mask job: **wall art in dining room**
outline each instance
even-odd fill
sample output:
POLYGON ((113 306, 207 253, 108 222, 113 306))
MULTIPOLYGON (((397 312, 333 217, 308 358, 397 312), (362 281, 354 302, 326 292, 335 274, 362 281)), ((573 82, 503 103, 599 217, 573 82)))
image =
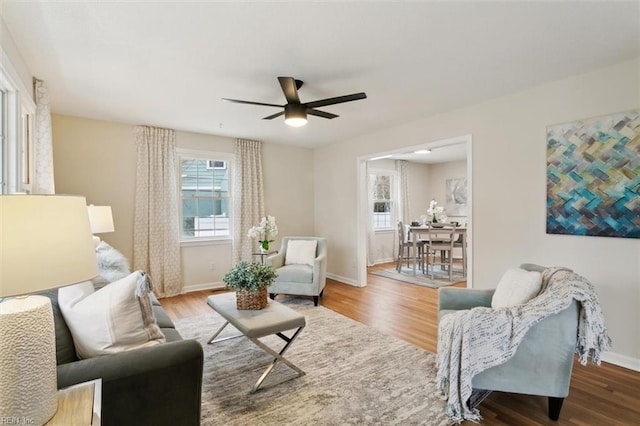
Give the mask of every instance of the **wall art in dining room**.
POLYGON ((546 233, 553 234, 640 238, 640 110, 625 112, 554 125, 547 127, 547 204, 546 233))
POLYGON ((458 179, 446 179, 446 212, 448 216, 467 216, 467 178, 462 178, 458 179))

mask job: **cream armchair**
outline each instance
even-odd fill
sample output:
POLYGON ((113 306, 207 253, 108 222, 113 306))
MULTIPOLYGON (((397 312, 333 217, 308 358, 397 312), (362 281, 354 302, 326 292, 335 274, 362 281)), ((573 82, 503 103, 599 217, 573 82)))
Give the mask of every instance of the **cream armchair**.
MULTIPOLYGON (((326 238, 312 237, 284 237, 278 254, 272 255, 265 260, 266 264, 273 266, 277 274, 276 280, 268 289, 271 299, 279 294, 313 296, 314 306, 318 305, 319 297, 322 296, 326 280, 326 260, 327 242, 326 238), (311 256, 306 260, 300 258, 300 253, 289 252, 289 261, 287 257, 290 241, 302 242, 307 241, 317 241, 315 256, 311 256)), ((290 246, 296 248, 301 243, 295 243, 290 246)))

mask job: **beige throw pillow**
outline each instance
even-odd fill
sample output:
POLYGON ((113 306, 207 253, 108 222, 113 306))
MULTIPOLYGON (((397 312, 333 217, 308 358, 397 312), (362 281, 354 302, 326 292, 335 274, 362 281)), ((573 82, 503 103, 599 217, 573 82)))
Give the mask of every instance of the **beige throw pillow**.
POLYGON ((61 311, 73 337, 77 355, 81 359, 120 352, 165 342, 165 338, 157 324, 153 313, 149 295, 151 284, 148 275, 141 271, 137 271, 96 291, 90 281, 58 289, 58 300, 61 311))
POLYGON ((313 266, 316 256, 317 240, 289 240, 287 246, 285 261, 285 265, 298 264, 313 266))
POLYGON ((527 271, 523 269, 510 269, 505 272, 496 289, 492 298, 492 308, 497 308, 510 307, 524 304, 538 295, 541 289, 542 279, 542 273, 535 271, 527 271))

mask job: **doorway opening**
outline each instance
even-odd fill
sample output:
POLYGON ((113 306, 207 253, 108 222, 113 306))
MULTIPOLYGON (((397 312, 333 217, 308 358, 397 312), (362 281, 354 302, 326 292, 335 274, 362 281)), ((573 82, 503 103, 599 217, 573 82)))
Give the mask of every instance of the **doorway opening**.
MULTIPOLYGON (((431 199, 436 199, 441 206, 446 206, 449 188, 445 187, 445 180, 454 181, 466 178, 466 205, 455 211, 450 220, 466 224, 467 287, 472 287, 473 265, 473 217, 472 213, 473 195, 472 172, 472 134, 429 142, 359 157, 357 161, 358 172, 357 227, 357 253, 358 265, 357 282, 359 286, 365 286, 367 282, 367 267, 377 259, 389 261, 389 250, 376 246, 376 253, 372 253, 368 241, 371 237, 370 229, 372 220, 369 216, 381 216, 386 218, 382 223, 393 222, 394 228, 397 220, 392 211, 400 211, 392 205, 386 204, 384 199, 376 200, 377 204, 373 205, 368 194, 371 190, 372 175, 385 175, 380 170, 390 170, 395 160, 406 160, 411 164, 413 172, 409 174, 409 190, 408 213, 402 215, 416 221, 426 214, 431 199), (428 176, 423 181, 421 176, 428 176), (379 250, 386 250, 383 254, 379 250)), ((386 232, 397 232, 391 229, 381 230, 375 236, 382 235, 386 232)), ((398 185, 391 183, 391 187, 398 185)))

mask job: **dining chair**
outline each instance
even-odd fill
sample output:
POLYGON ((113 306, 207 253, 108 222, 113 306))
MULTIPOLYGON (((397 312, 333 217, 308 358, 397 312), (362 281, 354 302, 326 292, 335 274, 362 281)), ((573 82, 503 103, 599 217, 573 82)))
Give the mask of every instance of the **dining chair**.
POLYGON ((409 268, 409 260, 422 262, 423 257, 424 241, 417 241, 417 249, 418 253, 414 253, 412 257, 413 243, 410 234, 409 226, 405 226, 402 221, 398 221, 398 257, 396 270, 401 273, 402 263, 406 258, 407 266, 409 268))
POLYGON ((462 262, 463 268, 463 275, 466 276, 467 274, 467 262, 466 249, 467 251, 466 243, 466 239, 462 233, 458 233, 458 237, 454 242, 454 248, 461 248, 461 258, 453 258, 454 261, 458 260, 462 262))
POLYGON ((453 268, 453 251, 456 240, 456 228, 454 224, 448 223, 440 224, 427 224, 427 237, 423 251, 424 260, 423 261, 423 273, 430 273, 430 278, 434 279, 434 270, 437 265, 446 266, 449 276, 449 280, 452 280, 453 268), (437 252, 439 252, 439 256, 436 256, 437 252))

